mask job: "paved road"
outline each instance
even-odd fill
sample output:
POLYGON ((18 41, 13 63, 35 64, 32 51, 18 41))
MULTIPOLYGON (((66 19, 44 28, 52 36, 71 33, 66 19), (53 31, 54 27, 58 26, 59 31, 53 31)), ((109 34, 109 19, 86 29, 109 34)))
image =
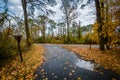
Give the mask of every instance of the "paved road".
POLYGON ((44 46, 46 50, 45 55, 46 60, 43 65, 38 68, 35 72, 38 76, 35 80, 112 80, 112 78, 116 78, 116 80, 120 80, 120 76, 118 76, 114 74, 110 71, 106 70, 101 67, 99 67, 96 71, 95 69, 96 65, 97 67, 98 65, 88 61, 83 60, 79 58, 78 57, 77 55, 72 52, 68 51, 69 50, 64 49, 59 45, 45 44, 47 45, 42 45, 44 46))

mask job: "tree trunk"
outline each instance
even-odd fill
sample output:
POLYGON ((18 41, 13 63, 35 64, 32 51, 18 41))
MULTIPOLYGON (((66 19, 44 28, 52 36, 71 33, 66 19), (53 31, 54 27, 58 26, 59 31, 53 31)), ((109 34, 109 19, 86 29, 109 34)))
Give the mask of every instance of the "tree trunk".
POLYGON ((26 0, 21 0, 23 9, 24 15, 24 21, 25 25, 26 37, 26 41, 28 46, 32 45, 31 44, 31 40, 29 28, 28 21, 27 8, 27 4, 26 0))
POLYGON ((37 38, 39 38, 39 25, 38 27, 37 34, 37 38))
POLYGON ((102 34, 101 36, 102 28, 103 24, 101 14, 100 4, 99 0, 95 0, 96 10, 97 22, 99 25, 98 31, 99 41, 100 50, 105 50, 104 45, 104 38, 102 34))
POLYGON ((67 24, 67 43, 69 43, 69 25, 68 16, 66 14, 67 24))
POLYGON ((63 34, 64 44, 65 42, 65 36, 66 32, 65 34, 65 28, 63 28, 63 34))
MULTIPOLYGON (((106 5, 105 12, 105 21, 107 25, 108 23, 108 16, 109 16, 108 12, 109 12, 108 6, 108 2, 109 1, 105 0, 106 5)), ((108 31, 106 31, 106 36, 107 34, 106 38, 107 40, 106 45, 106 49, 109 50, 110 48, 109 43, 109 39, 110 39, 108 35, 108 31)))
POLYGON ((81 34, 80 27, 80 22, 79 20, 78 32, 78 38, 79 40, 81 36, 79 35, 81 34))
POLYGON ((45 33, 45 27, 43 23, 43 27, 42 36, 44 41, 42 42, 45 43, 46 41, 46 40, 45 36, 46 38, 45 33))
POLYGON ((46 29, 45 24, 45 17, 44 16, 40 17, 42 18, 43 30, 43 36, 44 44, 46 42, 46 38, 45 33, 46 29))

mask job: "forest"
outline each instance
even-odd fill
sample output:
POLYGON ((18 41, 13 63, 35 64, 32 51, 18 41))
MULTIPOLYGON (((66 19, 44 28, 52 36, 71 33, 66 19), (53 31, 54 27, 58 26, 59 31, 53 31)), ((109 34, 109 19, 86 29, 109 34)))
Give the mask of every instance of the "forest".
MULTIPOLYGON (((118 80, 120 79, 119 74, 120 76, 120 63, 119 65, 120 59, 120 1, 118 0, 0 0, 0 80, 24 80, 35 79, 36 75, 32 76, 35 70, 42 64, 46 61, 46 57, 44 56, 44 52, 46 52, 46 45, 63 45, 62 47, 73 52, 78 53, 78 55, 83 56, 85 60, 89 60, 101 65, 102 66, 106 69, 108 68, 109 69, 118 74, 118 78, 113 78, 109 80, 118 80), (17 73, 12 71, 13 70, 12 66, 16 66, 15 69, 19 69, 22 71, 17 73), (95 50, 91 47, 97 45, 97 47, 95 46, 95 50), (86 16, 92 18, 88 19, 87 20, 86 16), (19 63, 21 58, 22 63, 19 63), (105 60, 106 62, 102 62, 102 60, 105 60), (7 70, 11 73, 9 74, 8 72, 7 74, 7 70), (87 55, 88 51, 90 55, 87 55), (84 47, 80 47, 82 44, 83 46, 84 47), (20 54, 20 59, 18 58, 20 54), (110 66, 111 63, 115 63, 111 65, 110 66), (10 68, 10 70, 9 70, 6 68, 10 68), (24 74, 22 75, 17 75, 19 74, 24 74), (22 67, 17 67, 17 66, 21 66, 22 67), (25 73, 23 72, 28 72, 29 73, 25 73), (86 10, 86 12, 82 11, 86 10), (87 48, 85 47, 84 46, 87 46, 87 48), (89 11, 90 8, 91 11, 89 11), (88 9, 88 13, 87 12, 88 9)), ((79 77, 76 77, 78 78, 74 80, 90 80, 88 79, 83 79, 79 77)), ((41 79, 44 80, 53 80, 47 78, 41 79)), ((65 79, 55 79, 58 80, 67 80, 67 78, 63 78, 65 79)), ((40 72, 44 72, 43 68, 40 72)), ((70 77, 72 73, 69 73, 70 77)), ((71 71, 74 72, 74 70, 71 71)), ((68 80, 70 80, 69 77, 68 80)), ((59 77, 54 77, 57 78, 59 77)))

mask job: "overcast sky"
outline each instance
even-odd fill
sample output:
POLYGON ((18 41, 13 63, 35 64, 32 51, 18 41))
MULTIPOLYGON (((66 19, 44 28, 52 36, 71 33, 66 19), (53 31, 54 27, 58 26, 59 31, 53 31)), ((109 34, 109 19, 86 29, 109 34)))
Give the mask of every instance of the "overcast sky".
MULTIPOLYGON (((95 12, 95 8, 93 7, 94 5, 94 3, 90 4, 92 5, 87 6, 83 9, 78 8, 78 10, 77 10, 80 14, 77 20, 77 21, 80 20, 81 22, 82 27, 84 25, 93 24, 95 21, 95 15, 93 15, 95 12)), ((9 1, 9 5, 8 3, 10 13, 15 14, 17 16, 22 16, 23 12, 21 4, 21 0, 7 0, 9 1)), ((61 0, 55 0, 57 1, 57 5, 53 7, 49 6, 47 7, 50 9, 51 9, 57 13, 53 16, 52 14, 50 17, 50 18, 55 20, 56 22, 60 20, 63 15, 62 11, 60 9, 61 4, 61 0)), ((84 0, 84 4, 86 1, 88 0, 84 0)))

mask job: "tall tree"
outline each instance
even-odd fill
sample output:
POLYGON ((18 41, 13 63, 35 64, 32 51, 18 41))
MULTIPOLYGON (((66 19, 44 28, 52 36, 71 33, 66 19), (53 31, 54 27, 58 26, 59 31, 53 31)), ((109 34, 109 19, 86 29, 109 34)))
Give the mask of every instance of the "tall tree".
POLYGON ((39 36, 39 28, 36 24, 36 22, 32 19, 28 19, 30 28, 30 33, 33 40, 37 39, 39 36))
POLYGON ((42 36, 45 44, 46 40, 46 24, 48 21, 49 20, 47 16, 41 15, 43 16, 39 16, 40 18, 40 22, 42 26, 42 36))
POLYGON ((74 21, 72 24, 71 30, 72 34, 74 37, 78 37, 78 28, 77 30, 78 27, 77 22, 74 21))
POLYGON ((65 15, 65 19, 67 28, 67 41, 69 44, 69 29, 71 21, 77 18, 77 12, 76 14, 75 9, 77 9, 77 1, 79 0, 61 0, 62 3, 61 8, 61 9, 65 15))
POLYGON ((48 22, 50 26, 49 27, 50 32, 51 32, 53 38, 54 33, 53 30, 54 29, 56 28, 56 22, 55 21, 50 19, 48 22))
POLYGON ((62 28, 62 32, 60 33, 62 33, 62 37, 64 40, 65 43, 65 36, 66 32, 65 27, 65 23, 64 22, 60 22, 56 25, 61 28, 62 28))
POLYGON ((26 37, 27 45, 31 45, 31 40, 29 28, 28 21, 28 15, 27 11, 29 8, 29 11, 30 9, 29 14, 35 15, 34 14, 35 9, 39 9, 41 11, 45 11, 47 15, 49 12, 53 12, 51 10, 47 10, 46 7, 47 3, 48 4, 52 6, 56 3, 55 0, 43 0, 45 1, 37 0, 21 0, 24 14, 25 25, 26 37))
POLYGON ((106 6, 106 15, 107 13, 109 14, 105 17, 107 17, 106 22, 107 25, 105 26, 109 29, 107 30, 108 36, 108 43, 114 45, 116 45, 113 43, 119 43, 120 41, 119 33, 115 31, 120 28, 118 28, 120 25, 120 16, 119 18, 120 14, 120 0, 107 0, 106 2, 108 3, 105 3, 109 6, 106 6))
POLYGON ((100 50, 104 50, 105 49, 104 46, 104 38, 102 34, 101 36, 102 28, 103 25, 101 13, 100 2, 99 0, 95 0, 96 12, 97 22, 99 27, 98 28, 98 34, 99 38, 100 50))
MULTIPOLYGON (((105 9, 104 18, 105 20, 104 21, 106 26, 105 27, 110 26, 106 24, 110 23, 109 22, 109 13, 108 15, 109 11, 109 5, 108 0, 105 0, 105 5, 107 5, 103 8, 105 9)), ((109 49, 110 47, 109 48, 110 42, 110 38, 109 33, 106 29, 106 33, 105 40, 106 48, 109 49)), ((108 27, 108 28, 109 28, 110 27, 108 27)))
MULTIPOLYGON (((105 45, 105 40, 103 32, 102 34, 103 28, 102 30, 104 23, 103 19, 104 21, 104 14, 101 12, 104 12, 104 0, 93 0, 95 1, 96 13, 97 20, 98 28, 99 44, 100 51, 101 50, 105 50, 104 43, 105 45)), ((88 0, 87 3, 82 5, 81 8, 85 8, 83 7, 89 4, 94 1, 92 0, 88 0)))
POLYGON ((31 40, 30 33, 29 29, 28 20, 27 7, 27 0, 21 0, 23 9, 24 15, 24 21, 25 25, 26 37, 27 44, 28 46, 31 45, 31 40))
POLYGON ((79 20, 78 30, 77 28, 78 32, 78 39, 80 39, 81 35, 81 24, 79 20))

